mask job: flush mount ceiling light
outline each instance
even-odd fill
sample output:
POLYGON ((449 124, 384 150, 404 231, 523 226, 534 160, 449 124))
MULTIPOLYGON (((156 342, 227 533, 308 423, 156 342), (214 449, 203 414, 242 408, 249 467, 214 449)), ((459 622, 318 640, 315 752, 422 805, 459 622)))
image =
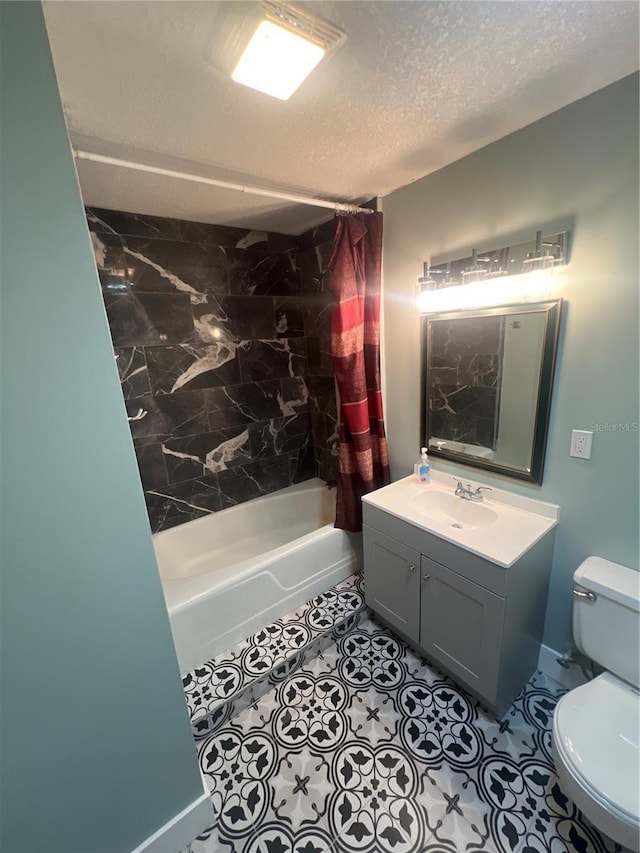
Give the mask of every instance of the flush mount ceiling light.
POLYGON ((322 59, 344 42, 346 34, 328 22, 285 3, 267 1, 262 4, 263 16, 231 75, 234 81, 282 100, 287 100, 296 90, 322 59))

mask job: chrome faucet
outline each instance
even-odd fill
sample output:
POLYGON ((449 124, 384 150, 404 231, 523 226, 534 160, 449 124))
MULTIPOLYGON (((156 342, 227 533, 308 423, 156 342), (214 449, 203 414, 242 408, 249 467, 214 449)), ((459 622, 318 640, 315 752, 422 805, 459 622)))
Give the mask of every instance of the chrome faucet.
POLYGON ((453 478, 457 483, 454 495, 461 497, 462 499, 477 502, 482 502, 484 498, 482 492, 486 490, 491 491, 491 487, 485 487, 479 486, 474 490, 469 482, 465 487, 461 481, 453 478))

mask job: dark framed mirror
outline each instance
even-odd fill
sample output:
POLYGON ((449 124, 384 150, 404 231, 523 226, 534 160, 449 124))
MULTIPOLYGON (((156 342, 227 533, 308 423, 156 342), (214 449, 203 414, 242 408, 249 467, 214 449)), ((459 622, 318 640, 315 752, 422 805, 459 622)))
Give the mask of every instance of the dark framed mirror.
POLYGON ((422 410, 421 439, 433 456, 538 484, 542 482, 562 301, 562 299, 427 315, 422 319, 422 410))

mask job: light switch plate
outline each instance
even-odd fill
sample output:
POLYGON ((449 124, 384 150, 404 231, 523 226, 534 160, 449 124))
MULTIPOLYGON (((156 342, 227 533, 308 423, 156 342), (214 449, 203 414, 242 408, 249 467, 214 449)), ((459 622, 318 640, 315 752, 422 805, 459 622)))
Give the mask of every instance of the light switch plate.
POLYGON ((571 435, 570 456, 583 459, 591 459, 591 452, 593 435, 593 431, 576 430, 572 430, 571 435))

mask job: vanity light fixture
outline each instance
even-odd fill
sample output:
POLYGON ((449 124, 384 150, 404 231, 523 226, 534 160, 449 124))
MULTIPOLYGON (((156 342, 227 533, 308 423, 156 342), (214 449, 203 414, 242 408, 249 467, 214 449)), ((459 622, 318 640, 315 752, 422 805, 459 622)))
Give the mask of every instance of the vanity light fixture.
POLYGON ((556 235, 555 239, 543 240, 542 231, 536 231, 535 250, 529 253, 522 262, 524 268, 531 270, 535 270, 552 269, 565 263, 565 233, 556 235))
POLYGON ((287 100, 298 88, 320 61, 344 42, 347 35, 328 21, 286 3, 266 1, 262 3, 263 16, 231 75, 234 81, 282 100, 287 100))
POLYGON ((543 239, 542 231, 537 231, 535 242, 522 243, 478 254, 477 249, 473 249, 470 257, 459 259, 432 267, 425 263, 423 276, 418 279, 419 290, 417 302, 419 313, 432 313, 470 308, 479 308, 500 305, 511 302, 526 302, 552 297, 556 283, 555 271, 566 263, 567 232, 562 232, 543 239))
POLYGON ((423 275, 418 279, 418 283, 420 290, 433 290, 443 288, 447 283, 447 271, 440 269, 435 270, 431 268, 428 262, 423 263, 423 275))
POLYGON ((441 288, 437 290, 422 290, 419 295, 418 302, 420 313, 432 313, 466 309, 487 307, 520 302, 536 301, 551 297, 554 289, 554 277, 550 270, 536 270, 529 272, 500 278, 499 283, 491 278, 467 284, 441 288))

